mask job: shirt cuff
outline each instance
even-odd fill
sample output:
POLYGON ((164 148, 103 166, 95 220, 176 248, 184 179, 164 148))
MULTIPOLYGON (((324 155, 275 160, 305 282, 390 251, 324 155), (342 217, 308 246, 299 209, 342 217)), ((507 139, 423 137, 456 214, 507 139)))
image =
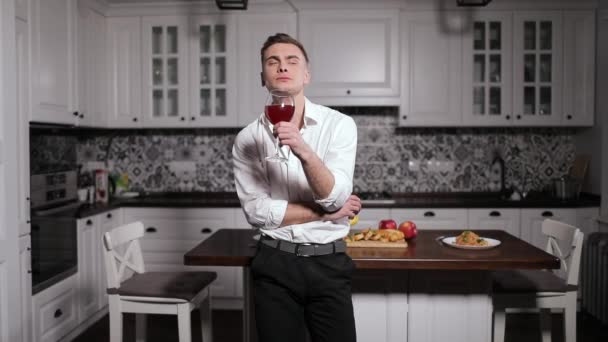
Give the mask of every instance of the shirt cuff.
POLYGON ((327 197, 323 199, 319 199, 315 198, 315 202, 323 208, 327 212, 333 212, 339 210, 346 202, 352 191, 352 187, 347 184, 343 182, 337 177, 335 177, 335 183, 333 189, 327 197))
POLYGON ((286 212, 288 201, 284 200, 272 200, 270 205, 268 214, 265 225, 265 229, 275 229, 279 227, 283 221, 286 212))

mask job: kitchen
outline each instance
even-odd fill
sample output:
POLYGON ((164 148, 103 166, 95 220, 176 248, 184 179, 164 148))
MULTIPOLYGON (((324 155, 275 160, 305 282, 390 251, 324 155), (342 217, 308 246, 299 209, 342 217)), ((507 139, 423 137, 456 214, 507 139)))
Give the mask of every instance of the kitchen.
MULTIPOLYGON (((259 84, 259 48, 266 35, 283 31, 298 37, 311 53, 312 83, 305 93, 313 100, 351 115, 357 124, 359 139, 354 190, 370 199, 357 227, 375 227, 380 219, 415 220, 421 228, 454 229, 487 225, 488 209, 500 210, 502 229, 544 249, 538 218, 549 209, 554 217, 585 227, 585 234, 607 229, 608 206, 598 198, 608 196, 607 121, 607 71, 608 4, 604 1, 493 1, 485 8, 458 8, 455 1, 359 1, 271 0, 249 1, 247 10, 218 10, 214 1, 131 1, 3 0, 0 17, 1 57, 2 160, 2 193, 1 259, 3 264, 0 337, 8 341, 55 341, 72 339, 107 313, 100 245, 102 232, 125 221, 144 220, 152 238, 144 253, 149 271, 183 268, 183 253, 220 227, 248 227, 235 199, 230 149, 238 129, 252 121, 262 107, 267 92, 259 84), (124 206, 105 207, 99 203, 78 215, 75 243, 88 248, 78 248, 65 278, 31 296, 30 249, 35 245, 30 208, 35 206, 30 175, 79 169, 78 188, 94 186, 93 170, 106 169, 116 181, 126 174, 128 182, 114 194, 137 192, 139 197, 119 199, 124 206), (581 199, 529 205, 546 197, 554 179, 567 174, 579 154, 590 157, 581 199), (516 200, 501 202, 494 207, 468 204, 498 197, 489 169, 497 155, 504 163, 504 195, 516 200), (529 43, 524 22, 550 22, 554 34, 531 36, 554 47, 544 52, 523 53, 529 43), (56 323, 38 329, 46 309, 53 316, 56 303, 69 305, 56 323), (182 235, 166 231, 180 222, 194 228, 182 235), (390 201, 411 197, 410 205, 399 207, 390 201), (194 31, 195 39, 182 33, 194 31), (594 221, 599 214, 605 223, 594 221)), ((242 274, 238 268, 217 267, 218 281, 213 285, 215 309, 235 310, 242 307, 242 274)))

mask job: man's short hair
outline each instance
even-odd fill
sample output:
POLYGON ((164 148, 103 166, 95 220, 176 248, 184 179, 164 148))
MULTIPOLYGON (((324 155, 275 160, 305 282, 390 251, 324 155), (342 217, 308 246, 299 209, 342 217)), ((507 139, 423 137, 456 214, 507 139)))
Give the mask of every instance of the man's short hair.
POLYGON ((271 46, 278 43, 282 43, 291 44, 297 46, 301 51, 307 63, 309 62, 308 56, 306 51, 303 46, 299 41, 287 34, 283 33, 276 33, 275 35, 269 36, 263 45, 261 52, 261 59, 262 65, 264 62, 264 54, 267 49, 271 46))

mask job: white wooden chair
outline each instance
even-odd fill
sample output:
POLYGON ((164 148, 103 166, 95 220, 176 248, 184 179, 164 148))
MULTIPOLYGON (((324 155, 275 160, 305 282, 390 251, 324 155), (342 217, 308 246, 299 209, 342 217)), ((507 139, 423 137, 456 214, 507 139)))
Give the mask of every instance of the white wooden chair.
POLYGON ((200 310, 203 342, 210 342, 212 338, 211 328, 210 291, 209 285, 216 279, 216 272, 145 272, 139 239, 144 235, 144 225, 140 222, 134 222, 116 228, 104 234, 103 240, 109 302, 110 324, 110 342, 122 342, 122 331, 123 313, 136 313, 136 338, 138 342, 145 340, 146 323, 144 314, 172 314, 178 316, 179 342, 191 342, 191 327, 190 312, 198 306, 200 310))
POLYGON ((540 310, 540 319, 541 333, 543 342, 551 341, 551 309, 562 309, 564 313, 564 332, 565 342, 576 342, 576 334, 577 292, 579 277, 579 270, 584 234, 576 227, 547 218, 542 224, 542 233, 548 237, 546 251, 558 257, 561 262, 561 268, 555 271, 533 270, 501 271, 493 273, 494 287, 493 299, 494 311, 494 342, 504 342, 506 311, 513 308, 521 309, 532 308, 540 310))

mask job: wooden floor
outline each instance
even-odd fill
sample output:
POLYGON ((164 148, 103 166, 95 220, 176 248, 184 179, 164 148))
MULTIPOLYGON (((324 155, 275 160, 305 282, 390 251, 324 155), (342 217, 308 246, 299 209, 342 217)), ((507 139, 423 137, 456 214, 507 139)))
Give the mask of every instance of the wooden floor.
MULTIPOLYGON (((241 311, 231 310, 213 310, 213 332, 214 342, 242 342, 242 320, 241 311)), ((506 342, 535 342, 540 341, 539 325, 537 316, 533 314, 518 314, 516 315, 507 315, 507 323, 506 342)), ((148 342, 161 342, 178 341, 177 322, 176 316, 150 315, 148 319, 148 342)), ((578 342, 608 342, 608 326, 601 325, 598 321, 585 314, 579 314, 578 321, 578 342)), ((109 342, 109 320, 107 315, 74 340, 76 342, 109 342)), ((134 331, 135 320, 133 315, 126 314, 124 320, 124 334, 123 342, 130 342, 135 340, 134 331)), ((562 315, 553 315, 553 342, 564 342, 561 334, 562 324, 562 315)), ((193 342, 201 342, 201 337, 198 311, 193 311, 192 316, 193 342)))

